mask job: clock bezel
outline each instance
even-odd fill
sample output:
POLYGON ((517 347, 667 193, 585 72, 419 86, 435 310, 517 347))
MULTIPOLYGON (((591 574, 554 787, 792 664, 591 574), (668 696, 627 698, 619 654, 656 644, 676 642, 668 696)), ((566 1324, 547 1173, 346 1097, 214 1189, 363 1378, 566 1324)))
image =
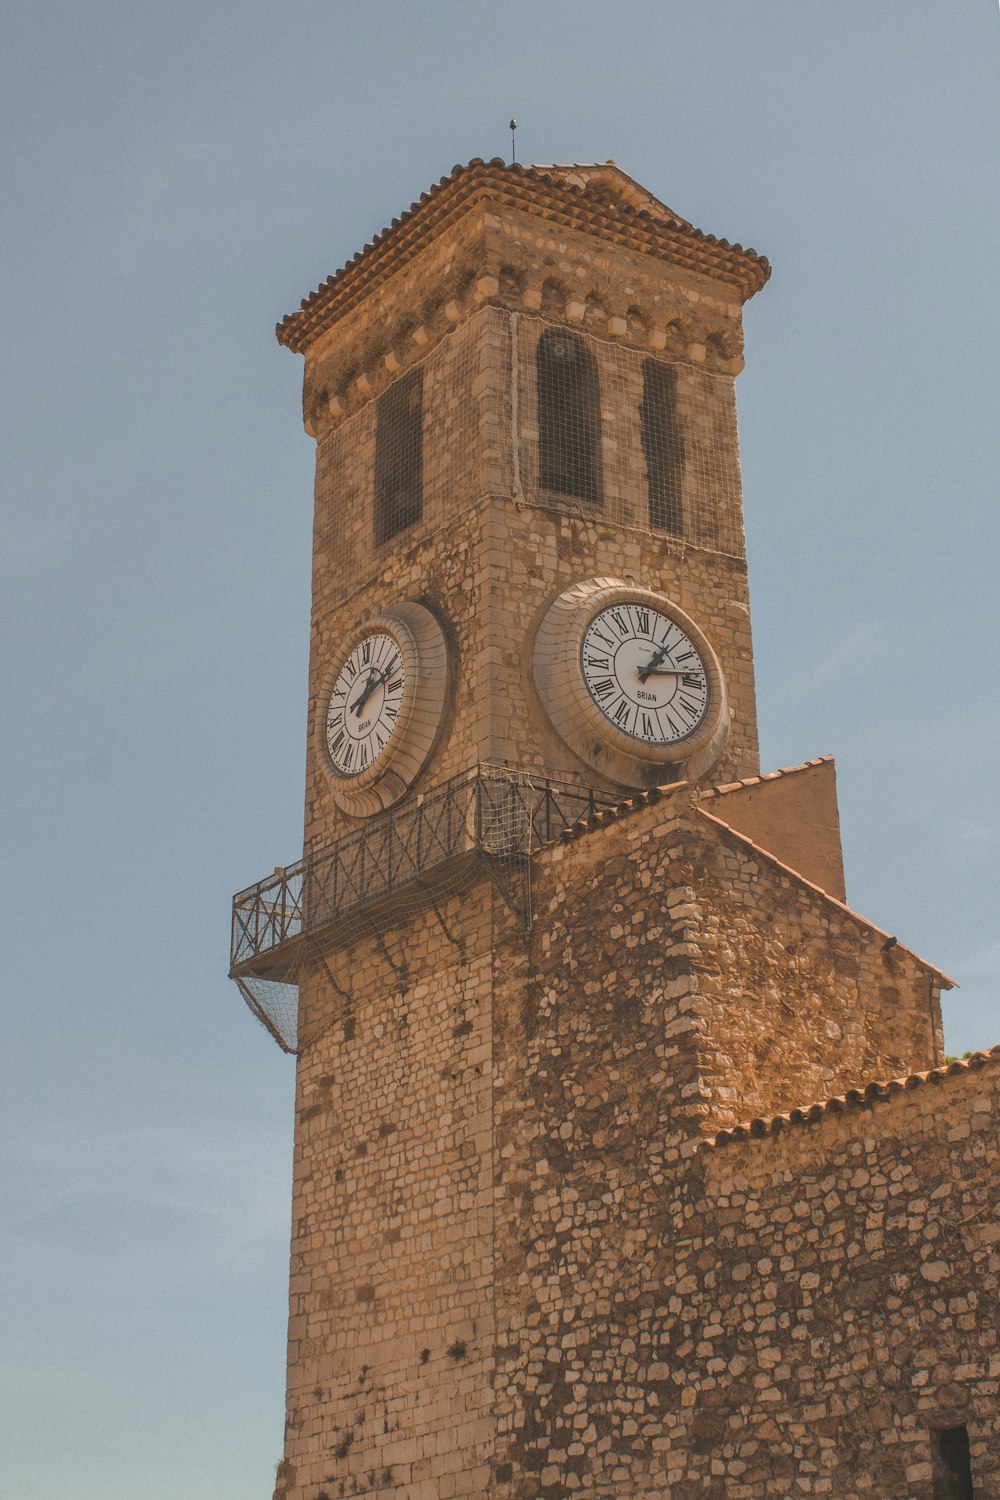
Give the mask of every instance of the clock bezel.
POLYGON ((553 728, 580 759, 609 779, 626 786, 647 787, 681 769, 689 780, 703 775, 719 758, 728 734, 730 715, 725 679, 715 651, 699 626, 667 595, 611 576, 584 579, 561 592, 550 604, 536 632, 534 648, 535 684, 553 728), (593 621, 608 608, 621 603, 645 605, 667 616, 688 636, 702 660, 708 681, 708 705, 701 723, 689 734, 669 744, 654 744, 640 740, 615 726, 597 704, 587 685, 582 666, 583 641, 593 621))
POLYGON ((357 817, 371 816, 399 802, 419 775, 436 745, 443 720, 449 685, 449 656, 443 629, 431 611, 415 601, 400 601, 363 619, 349 632, 338 652, 332 669, 325 674, 320 694, 316 727, 320 756, 334 801, 344 812, 357 817), (403 692, 397 721, 381 753, 363 772, 347 773, 337 767, 330 753, 328 724, 331 698, 339 673, 354 650, 368 635, 389 634, 398 644, 403 668, 403 692))

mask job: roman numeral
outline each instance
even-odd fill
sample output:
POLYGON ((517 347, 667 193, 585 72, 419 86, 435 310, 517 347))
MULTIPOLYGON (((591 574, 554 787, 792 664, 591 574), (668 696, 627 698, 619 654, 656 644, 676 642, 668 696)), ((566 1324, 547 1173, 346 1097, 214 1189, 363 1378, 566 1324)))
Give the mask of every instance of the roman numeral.
POLYGON ((628 625, 623 615, 617 612, 612 612, 610 617, 614 626, 618 631, 623 639, 631 633, 628 625))
POLYGON ((692 717, 697 716, 701 706, 692 702, 681 694, 679 701, 680 706, 692 717))
POLYGON ((623 724, 627 727, 627 723, 630 707, 627 701, 622 699, 615 710, 613 716, 616 723, 623 724))
POLYGON ((585 660, 585 666, 587 667, 606 671, 610 671, 610 659, 605 656, 599 657, 588 655, 585 660))
POLYGON ((688 650, 676 653, 676 661, 679 663, 687 660, 694 659, 695 655, 694 650, 688 650))
POLYGON ((611 678, 607 677, 591 684, 591 690, 595 697, 602 701, 608 698, 615 690, 615 684, 611 678))
POLYGON ((343 730, 337 736, 331 747, 331 754, 334 758, 339 754, 346 737, 343 730))
POLYGON ((371 639, 369 638, 364 641, 362 648, 362 658, 361 656, 362 665, 366 666, 370 664, 371 658, 371 639))
POLYGON ((394 694, 400 691, 402 687, 402 678, 397 678, 387 684, 386 693, 394 694))
POLYGON ((635 611, 638 622, 638 629, 641 634, 648 636, 650 631, 650 615, 648 610, 644 609, 638 609, 635 611))
POLYGON ((616 642, 611 638, 604 635, 594 628, 593 633, 597 640, 609 651, 613 651, 616 646, 616 642))
POLYGON ((387 704, 383 709, 382 717, 395 721, 398 717, 398 708, 387 704))
POLYGON ((641 718, 642 720, 642 735, 650 738, 654 737, 654 722, 646 712, 642 712, 641 718))
POLYGON ((691 673, 685 673, 682 678, 682 683, 685 688, 697 690, 702 690, 704 687, 704 680, 702 676, 691 673))

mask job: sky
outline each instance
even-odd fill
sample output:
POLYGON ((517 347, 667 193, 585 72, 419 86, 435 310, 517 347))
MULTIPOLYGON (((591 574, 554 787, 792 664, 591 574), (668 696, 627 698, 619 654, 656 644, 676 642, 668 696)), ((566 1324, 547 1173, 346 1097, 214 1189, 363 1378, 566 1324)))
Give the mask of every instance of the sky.
POLYGON ((1000 799, 997 612, 998 10, 996 0, 545 0, 312 2, 7 0, 0 26, 2 277, 0 562, 4 1052, 0 1108, 0 1500, 268 1500, 281 1450, 294 1068, 243 1006, 226 976, 231 894, 301 852, 313 448, 300 427, 300 361, 274 343, 273 324, 456 162, 507 153, 514 114, 521 161, 614 160, 689 221, 769 255, 774 278, 746 310, 747 365, 738 385, 763 761, 771 768, 836 753, 850 904, 961 982, 946 1004, 947 1048, 955 1052, 1000 1042, 1000 799))

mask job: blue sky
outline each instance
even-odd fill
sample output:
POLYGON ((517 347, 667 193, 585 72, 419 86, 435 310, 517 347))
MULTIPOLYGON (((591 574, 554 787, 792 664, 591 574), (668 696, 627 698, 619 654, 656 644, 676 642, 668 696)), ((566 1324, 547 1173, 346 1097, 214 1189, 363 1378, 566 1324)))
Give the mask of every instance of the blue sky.
POLYGON ((772 767, 837 754, 851 904, 962 981, 946 1015, 951 1050, 1000 1041, 997 519, 998 9, 993 0, 682 0, 308 3, 9 0, 1 23, 4 227, 0 604, 3 615, 4 1044, 0 1500, 267 1500, 281 1446, 293 1070, 226 981, 230 894, 300 852, 312 454, 300 425, 300 363, 272 339, 276 320, 457 161, 507 152, 509 115, 518 116, 521 160, 615 160, 699 227, 766 252, 775 277, 747 311, 747 368, 738 385, 764 762, 772 767))

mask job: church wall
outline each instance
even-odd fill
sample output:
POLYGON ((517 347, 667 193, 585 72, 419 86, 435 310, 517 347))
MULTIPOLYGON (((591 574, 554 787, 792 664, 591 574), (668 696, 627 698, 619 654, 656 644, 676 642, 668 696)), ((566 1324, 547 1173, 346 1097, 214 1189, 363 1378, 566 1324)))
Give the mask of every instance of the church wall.
MULTIPOLYGON (((671 1500, 706 1494, 728 1500, 782 1492, 738 1486, 740 1455, 734 1450, 732 1471, 718 1467, 729 1418, 704 1408, 693 1372, 721 1355, 715 1341, 720 1278, 716 1236, 749 1222, 700 1180, 704 1136, 738 1104, 743 1119, 766 1094, 791 1107, 887 1072, 885 1062, 915 1045, 913 1030, 929 1045, 926 971, 902 951, 889 958, 860 922, 796 880, 786 884, 767 867, 747 868, 741 843, 737 868, 723 834, 679 792, 542 853, 535 866, 534 923, 521 973, 501 954, 494 1032, 497 1164, 497 1478, 517 1496, 660 1496, 670 1484, 671 1500), (741 1054, 722 1057, 718 1038, 741 1030, 765 1059, 753 1069, 741 1054), (899 999, 887 1009, 883 990, 911 985, 913 1012, 899 999), (835 1014, 843 1025, 838 1044, 823 1029, 835 1014), (786 950, 794 941, 808 962, 795 966, 786 950), (724 900, 723 876, 734 894, 724 900)), ((830 1220, 815 1238, 836 1259, 840 1243, 831 1202, 816 1211, 830 1220)), ((812 1473, 781 1452, 766 1480, 812 1473)), ((732 1366, 744 1373, 734 1313, 732 1366)), ((731 1431, 753 1433, 756 1425, 744 1410, 731 1431)))
POLYGON ((692 875, 693 901, 697 902, 690 939, 699 952, 693 958, 704 1030, 700 1043, 702 1072, 712 1092, 711 1124, 720 1126, 781 1111, 852 1088, 859 1079, 896 1076, 935 1065, 943 1056, 938 977, 913 955, 837 903, 826 899, 738 836, 716 825, 716 834, 707 839, 692 875))
POLYGON ((683 936, 685 892, 674 888, 673 858, 681 822, 666 799, 644 817, 610 822, 597 834, 545 851, 535 866, 533 930, 527 940, 509 934, 499 964, 494 1036, 496 1151, 497 1444, 494 1471, 497 1492, 528 1500, 569 1495, 643 1495, 668 1406, 680 1406, 681 1388, 650 1382, 648 1366, 673 1279, 673 1246, 693 1212, 675 1186, 685 1181, 705 1104, 692 1041, 695 1020, 683 936), (520 951, 528 960, 522 971, 511 961, 520 951))
MULTIPOLYGON (((762 1500, 777 1494, 832 1494, 840 1500, 933 1500, 930 1430, 968 1425, 976 1500, 1000 1497, 1000 1228, 996 1187, 1000 1165, 1000 1099, 996 1066, 900 1092, 888 1100, 762 1139, 726 1145, 704 1155, 704 1206, 715 1270, 686 1299, 685 1316, 697 1337, 685 1383, 711 1448, 717 1493, 727 1500, 762 1500)), ((695 1239, 683 1251, 684 1264, 695 1265, 701 1248, 695 1239)), ((682 1483, 671 1496, 716 1493, 710 1486, 688 1490, 682 1483)))
POLYGON ((430 907, 412 910, 405 928, 387 928, 383 946, 360 924, 353 948, 313 953, 300 980, 304 1049, 298 1060, 290 1301, 286 1455, 275 1494, 288 1500, 384 1495, 426 1500, 480 1493, 492 1444, 493 1266, 491 1074, 492 896, 482 880, 438 896, 439 920, 430 907))

